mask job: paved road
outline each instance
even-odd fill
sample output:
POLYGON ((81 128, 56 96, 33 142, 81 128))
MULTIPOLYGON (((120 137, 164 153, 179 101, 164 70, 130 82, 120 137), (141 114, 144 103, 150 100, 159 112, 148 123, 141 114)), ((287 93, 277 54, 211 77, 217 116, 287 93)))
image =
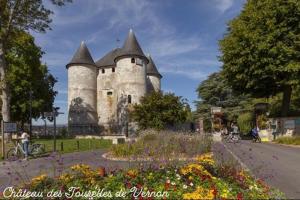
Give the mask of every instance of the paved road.
POLYGON ((66 170, 71 166, 75 164, 82 163, 87 164, 94 168, 102 166, 109 170, 120 169, 120 168, 124 169, 132 167, 138 165, 139 163, 128 162, 120 161, 113 161, 105 159, 101 156, 106 150, 95 150, 95 151, 64 154, 62 156, 56 155, 52 155, 48 157, 34 159, 27 161, 2 162, 0 162, 0 192, 4 190, 5 187, 9 186, 18 185, 22 182, 28 182, 32 178, 41 174, 44 173, 48 174, 50 176, 56 176, 62 172, 66 170))
POLYGON ((276 144, 268 143, 253 143, 250 141, 242 141, 239 143, 227 143, 225 148, 221 142, 216 142, 214 146, 214 150, 220 152, 225 152, 222 158, 229 158, 229 152, 233 153, 256 177, 264 179, 268 184, 279 189, 286 194, 288 198, 300 199, 300 147, 292 147, 284 146, 276 144))

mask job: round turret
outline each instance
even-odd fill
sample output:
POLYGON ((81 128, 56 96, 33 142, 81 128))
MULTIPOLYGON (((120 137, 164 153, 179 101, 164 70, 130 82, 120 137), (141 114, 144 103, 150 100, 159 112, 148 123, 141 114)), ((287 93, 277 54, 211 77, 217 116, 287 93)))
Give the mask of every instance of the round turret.
POLYGON ((161 90, 161 80, 162 76, 158 71, 156 66, 150 55, 148 55, 149 64, 148 62, 146 70, 147 78, 147 93, 154 91, 158 92, 159 91, 161 90))
POLYGON ((144 54, 132 30, 130 30, 129 34, 123 46, 119 52, 115 59, 116 67, 116 73, 118 77, 118 81, 117 85, 118 91, 118 97, 122 99, 129 104, 140 103, 140 98, 146 94, 146 64, 149 62, 147 58, 144 54))
POLYGON ((125 135, 129 134, 129 130, 137 129, 137 126, 132 123, 129 123, 129 119, 128 110, 131 106, 129 105, 140 103, 140 99, 146 94, 146 64, 149 62, 147 58, 144 54, 132 30, 130 30, 129 34, 123 46, 118 54, 115 59, 116 67, 117 80, 118 80, 116 84, 118 101, 117 106, 117 114, 118 124, 120 128, 120 133, 125 135))
POLYGON ((97 104, 96 98, 97 88, 97 69, 95 64, 91 56, 87 47, 83 41, 80 46, 70 62, 67 66, 68 74, 68 120, 70 132, 76 134, 92 134, 97 132, 97 114, 96 110, 97 104))

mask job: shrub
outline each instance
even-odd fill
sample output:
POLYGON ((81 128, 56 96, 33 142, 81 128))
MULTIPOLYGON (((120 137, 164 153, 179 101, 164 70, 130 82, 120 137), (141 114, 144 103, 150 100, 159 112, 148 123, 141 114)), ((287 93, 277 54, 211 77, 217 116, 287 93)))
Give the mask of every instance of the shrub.
POLYGON ((287 144, 300 145, 300 136, 295 136, 291 137, 283 136, 284 137, 279 137, 275 140, 274 141, 281 144, 287 144))
POLYGON ((161 130, 168 126, 173 126, 187 121, 190 112, 191 112, 189 107, 187 103, 182 98, 171 93, 153 92, 142 98, 140 104, 135 104, 130 114, 133 121, 136 121, 141 129, 153 128, 159 130, 161 130))
POLYGON ((239 116, 237 120, 238 125, 240 129, 240 133, 241 132, 245 134, 247 134, 251 129, 252 128, 254 119, 253 118, 253 114, 249 112, 245 113, 244 113, 240 115, 239 116))

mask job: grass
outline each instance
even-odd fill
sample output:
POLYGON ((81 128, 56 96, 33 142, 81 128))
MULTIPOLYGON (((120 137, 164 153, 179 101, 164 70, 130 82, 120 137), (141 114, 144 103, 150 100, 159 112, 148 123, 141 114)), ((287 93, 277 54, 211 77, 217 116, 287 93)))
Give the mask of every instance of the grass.
MULTIPOLYGON (((105 149, 110 148, 112 144, 111 140, 97 139, 57 139, 56 144, 56 150, 61 153, 68 153, 82 151, 86 151, 96 149, 105 149), (77 140, 79 143, 79 148, 78 150, 77 144, 77 140), (61 148, 61 143, 63 143, 63 151, 61 148)), ((49 139, 33 139, 34 143, 37 143, 44 144, 46 152, 50 152, 53 151, 53 140, 49 139)), ((13 143, 9 143, 6 147, 6 151, 13 147, 13 143)), ((2 151, 1 153, 2 146, 1 139, 0 142, 0 161, 2 158, 2 151)))
POLYGON ((285 144, 296 145, 300 145, 300 136, 286 137, 282 136, 284 137, 279 137, 275 140, 273 141, 280 144, 285 144))
MULTIPOLYGON (((56 150, 61 153, 67 153, 85 151, 97 149, 105 149, 110 148, 112 144, 111 140, 97 139, 57 139, 56 144, 56 150), (63 150, 62 147, 62 143, 63 145, 63 150), (78 145, 79 142, 79 147, 78 145)), ((45 146, 45 150, 48 152, 53 151, 53 140, 45 139, 37 139, 33 141, 36 143, 44 144, 45 146)))

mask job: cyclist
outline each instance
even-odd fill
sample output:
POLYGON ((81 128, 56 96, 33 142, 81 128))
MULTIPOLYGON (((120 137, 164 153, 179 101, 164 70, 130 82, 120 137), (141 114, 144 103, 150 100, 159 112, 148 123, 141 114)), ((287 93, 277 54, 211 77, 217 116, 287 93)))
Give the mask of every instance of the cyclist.
POLYGON ((24 152, 25 152, 25 156, 24 160, 27 160, 28 159, 29 151, 29 137, 30 137, 28 133, 24 131, 21 136, 22 147, 24 152))
POLYGON ((251 136, 252 134, 253 140, 254 142, 258 141, 259 143, 261 141, 260 137, 258 133, 259 132, 259 128, 258 127, 254 127, 251 131, 251 136))

